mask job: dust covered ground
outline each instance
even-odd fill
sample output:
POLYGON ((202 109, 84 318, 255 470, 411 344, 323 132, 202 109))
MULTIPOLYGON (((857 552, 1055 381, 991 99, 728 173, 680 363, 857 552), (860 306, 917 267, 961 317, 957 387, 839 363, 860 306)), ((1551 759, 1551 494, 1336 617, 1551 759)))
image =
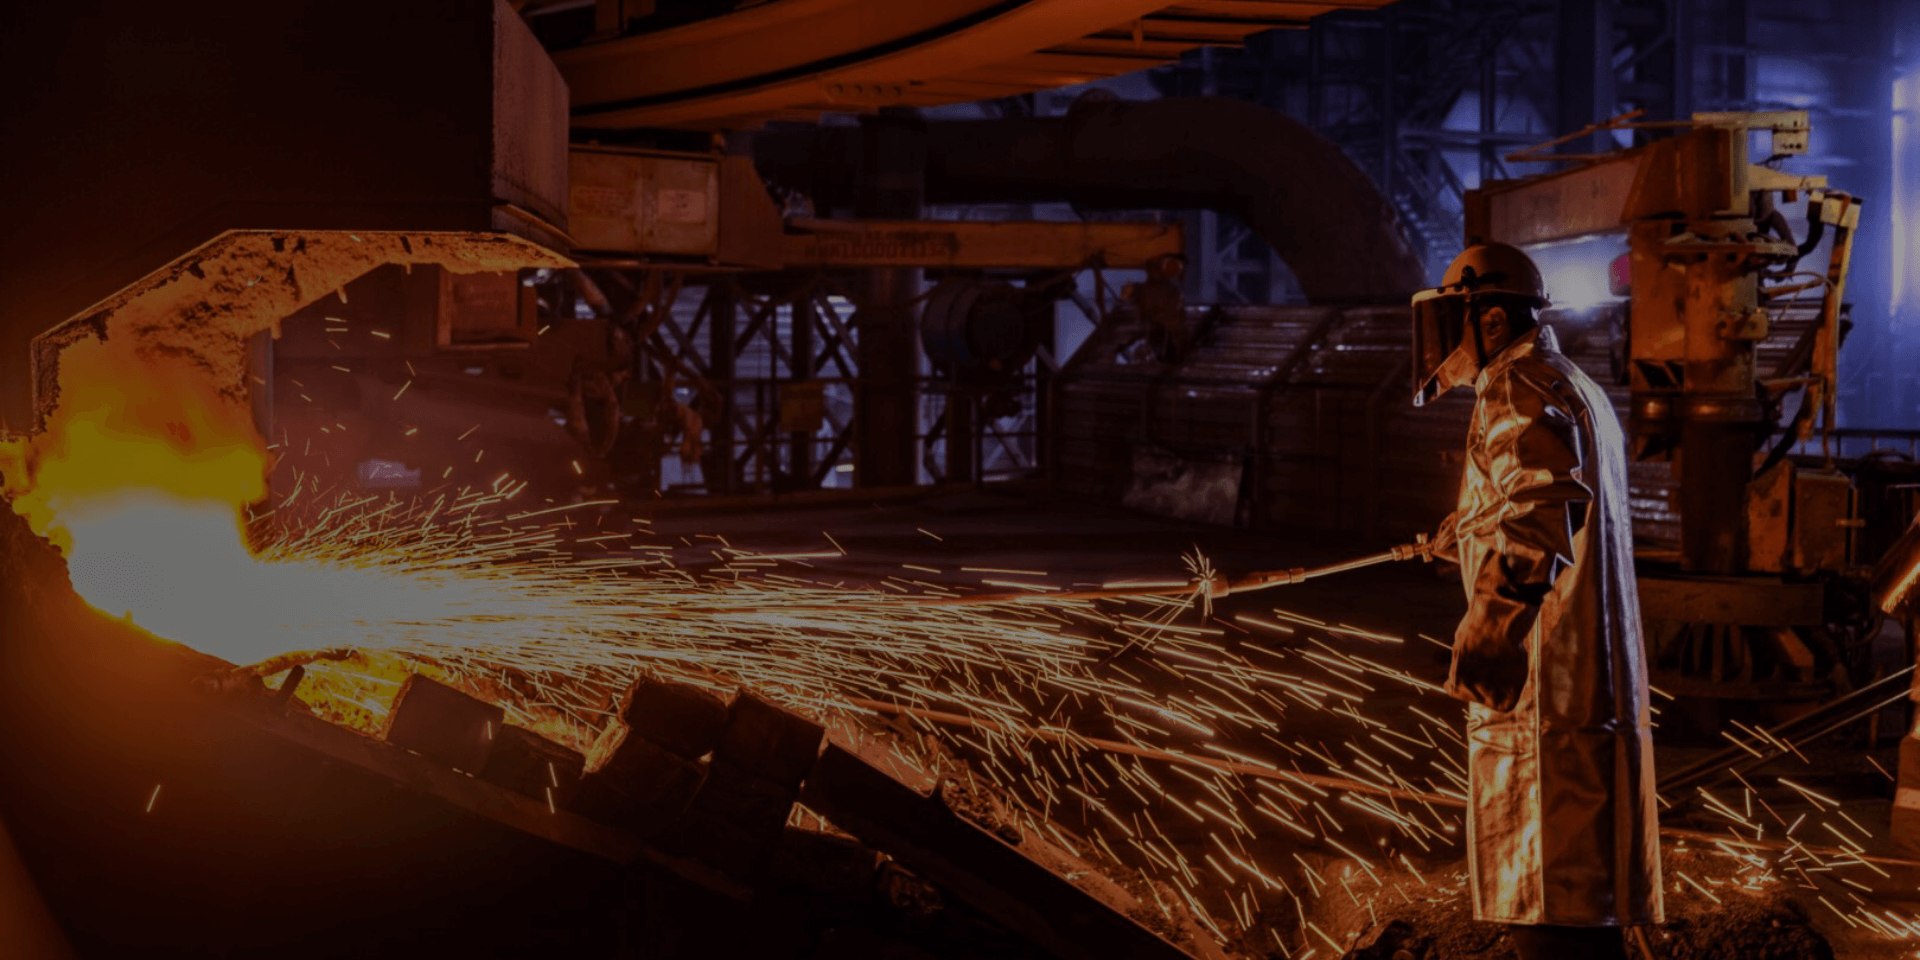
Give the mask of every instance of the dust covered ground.
MULTIPOLYGON (((1645 940, 1658 960, 1877 960, 1915 956, 1913 947, 1866 934, 1820 904, 1817 892, 1801 885, 1775 881, 1745 884, 1726 874, 1726 858, 1693 850, 1669 850, 1665 859, 1667 922, 1645 931, 1645 940), (1682 873, 1707 879, 1711 895, 1675 877, 1682 873)), ((1312 901, 1305 918, 1325 931, 1317 952, 1297 951, 1293 958, 1341 956, 1355 960, 1514 960, 1515 955, 1501 926, 1473 920, 1464 889, 1464 864, 1457 863, 1449 870, 1418 877, 1406 871, 1384 872, 1380 889, 1354 897, 1340 889, 1312 901), (1330 940, 1341 944, 1342 953, 1334 954, 1330 940)), ((1352 870, 1351 863, 1336 863, 1333 870, 1352 870)))

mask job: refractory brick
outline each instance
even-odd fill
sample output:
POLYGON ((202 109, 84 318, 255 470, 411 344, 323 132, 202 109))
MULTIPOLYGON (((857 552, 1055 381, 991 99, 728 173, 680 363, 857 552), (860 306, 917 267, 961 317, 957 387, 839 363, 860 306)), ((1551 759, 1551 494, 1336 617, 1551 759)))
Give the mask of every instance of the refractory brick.
POLYGON ((504 710, 423 675, 413 674, 403 682, 388 724, 386 739, 390 742, 462 771, 477 774, 486 765, 495 737, 503 726, 504 710))
POLYGON ((630 831, 644 839, 658 837, 681 816, 705 779, 705 764, 674 754, 617 723, 595 743, 587 758, 590 771, 583 778, 572 808, 586 817, 630 831))
POLYGON ((481 778, 506 788, 537 799, 551 797, 555 806, 567 806, 577 790, 584 772, 585 757, 582 753, 526 729, 509 725, 498 730, 481 778))
POLYGON ((713 692, 688 684, 643 675, 630 687, 620 705, 619 716, 628 727, 646 739, 680 756, 691 759, 702 757, 713 750, 726 723, 728 712, 727 702, 713 692))
POLYGON ((825 729, 818 723, 786 708, 743 690, 732 702, 722 734, 714 750, 715 759, 747 771, 769 783, 796 786, 802 782, 817 760, 825 729))

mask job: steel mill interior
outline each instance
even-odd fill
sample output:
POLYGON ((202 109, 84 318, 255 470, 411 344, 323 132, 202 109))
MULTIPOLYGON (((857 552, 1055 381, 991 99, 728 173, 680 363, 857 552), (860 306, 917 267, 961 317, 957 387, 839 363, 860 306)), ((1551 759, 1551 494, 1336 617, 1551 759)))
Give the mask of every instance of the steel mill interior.
POLYGON ((0 635, 0 958, 590 958, 594 960, 1804 960, 1920 958, 1920 3, 1913 0, 355 0, 165 3, 14 4, 0 39, 0 635))

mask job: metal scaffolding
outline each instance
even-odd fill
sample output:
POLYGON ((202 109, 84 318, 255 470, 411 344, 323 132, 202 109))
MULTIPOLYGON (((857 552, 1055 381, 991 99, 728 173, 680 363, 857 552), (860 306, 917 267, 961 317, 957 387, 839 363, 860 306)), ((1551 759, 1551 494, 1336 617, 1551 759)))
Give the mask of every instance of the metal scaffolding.
MULTIPOLYGON (((635 346, 608 352, 628 359, 618 379, 619 439, 603 454, 623 495, 786 493, 859 484, 860 332, 866 322, 855 276, 829 273, 728 274, 592 269, 585 276, 597 296, 582 296, 566 275, 557 274, 544 286, 545 322, 587 319, 607 321, 613 338, 635 346)), ((914 464, 921 481, 959 482, 1030 477, 1038 469, 1046 384, 1055 360, 1043 349, 1027 367, 991 383, 957 382, 942 372, 911 376, 914 464), (965 434, 962 440, 951 439, 955 422, 965 434)))

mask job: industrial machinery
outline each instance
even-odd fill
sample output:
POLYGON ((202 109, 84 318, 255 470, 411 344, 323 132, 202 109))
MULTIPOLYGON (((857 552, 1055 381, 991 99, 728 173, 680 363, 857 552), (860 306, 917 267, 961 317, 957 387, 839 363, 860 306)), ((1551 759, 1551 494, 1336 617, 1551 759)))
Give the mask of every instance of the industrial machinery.
MULTIPOLYGON (((1621 302, 1547 310, 1567 354, 1606 388, 1634 439, 1629 475, 1656 687, 1702 708, 1766 715, 1780 705, 1835 697, 1869 680, 1868 645, 1883 621, 1869 602, 1865 573, 1914 515, 1912 451, 1901 437, 1895 449, 1870 450, 1834 422, 1839 347, 1847 325, 1844 283, 1860 202, 1817 177, 1789 174, 1778 167, 1806 141, 1805 113, 1702 115, 1682 123, 1607 125, 1674 134, 1630 149, 1586 156, 1531 151, 1514 158, 1563 161, 1564 169, 1524 179, 1486 183, 1469 194, 1466 243, 1495 239, 1544 251, 1598 238, 1630 253, 1618 267, 1621 302), (1786 212, 1806 210, 1806 227, 1791 226, 1786 212), (1765 154, 1749 154, 1753 138, 1768 140, 1765 154)), ((1159 512, 1258 527, 1306 527, 1377 539, 1425 527, 1451 509, 1471 398, 1447 398, 1415 413, 1399 400, 1406 365, 1405 303, 1317 301, 1309 305, 1188 305, 1199 335, 1190 354, 1175 365, 1128 363, 1123 344, 1141 333, 1122 321, 1104 326, 1064 366, 1056 387, 1055 476, 1066 489, 1159 512)), ((1329 247, 1356 261, 1368 251, 1329 239, 1329 247)), ((1596 281, 1610 272, 1604 257, 1589 268, 1596 281)))
MULTIPOLYGON (((1060 279, 1086 269, 1133 269, 1184 250, 1176 223, 926 221, 925 204, 1065 201, 1085 210, 1208 206, 1241 216, 1298 270, 1315 307, 1192 310, 1192 351, 1114 351, 1140 324, 1103 328, 1036 409, 1069 417, 1121 413, 1053 449, 1068 471, 1124 479, 1107 457, 1136 417, 1167 450, 1231 449, 1199 479, 1225 501, 1224 520, 1284 521, 1312 502, 1329 521, 1398 530, 1437 519, 1452 465, 1421 453, 1457 443, 1457 419, 1397 417, 1406 296, 1419 278, 1380 193, 1330 141, 1262 106, 1203 99, 1079 104, 1068 115, 925 124, 899 108, 1001 97, 1123 74, 1369 0, 1135 0, 666 2, 294 3, 263 7, 222 0, 189 6, 43 7, 22 14, 0 64, 17 89, 4 181, 20 188, 0 263, 0 432, 49 427, 85 358, 108 342, 157 367, 184 367, 266 434, 280 516, 319 501, 312 484, 492 490, 654 492, 673 440, 713 493, 809 490, 845 466, 867 487, 915 483, 923 348, 945 394, 946 478, 978 475, 980 422, 1006 403, 1011 375, 1043 350, 1060 279), (765 122, 888 109, 846 126, 739 136, 765 122)), ((323 684, 295 664, 270 692, 262 677, 82 610, 54 553, 25 520, 0 508, 0 813, 54 910, 99 955, 208 939, 338 955, 380 936, 388 952, 588 951, 592 920, 631 914, 648 956, 686 926, 806 941, 725 901, 790 887, 886 918, 881 850, 1019 939, 1062 957, 1218 957, 1211 935, 1189 923, 1142 924, 1159 891, 1111 883, 1104 869, 949 796, 957 782, 899 775, 753 693, 641 680, 608 691, 609 723, 582 751, 508 719, 487 678, 398 677, 384 729, 351 731, 309 711, 323 684), (500 891, 538 888, 563 908, 550 919, 500 907, 500 891), (788 826, 797 799, 862 842, 788 826)), ((1851 200, 1746 160, 1744 118, 1709 118, 1678 138, 1475 195, 1476 230, 1523 244, 1539 219, 1632 233, 1638 253, 1628 370, 1646 465, 1680 465, 1679 545, 1650 557, 1649 598, 1679 629, 1666 642, 1685 670, 1716 643, 1747 655, 1713 660, 1700 692, 1817 697, 1858 668, 1854 483, 1771 438, 1778 411, 1799 399, 1795 431, 1830 435, 1851 200), (1776 227, 1772 195, 1815 192, 1831 261, 1806 287, 1781 269, 1815 248, 1776 227), (1819 290, 1806 337, 1767 378, 1753 370, 1782 328, 1778 298, 1819 290)), ((1415 554, 1408 548, 1346 564, 1209 582, 1223 593, 1415 554)), ((114 409, 201 398, 127 381, 114 409)), ((1215 770, 1301 781, 1293 772, 1212 761, 1215 770)), ((1790 148, 1805 117, 1765 121, 1790 148)))
POLYGON ((1637 513, 1662 515, 1638 531, 1642 602, 1657 685, 1669 694, 1757 701, 1816 699, 1838 694, 1866 677, 1868 645, 1879 628, 1863 582, 1858 531, 1870 521, 1855 506, 1855 486, 1834 445, 1846 277, 1860 202, 1817 176, 1782 172, 1779 161, 1805 150, 1809 123, 1803 112, 1698 115, 1688 122, 1644 124, 1630 114, 1595 129, 1677 128, 1672 135, 1628 150, 1579 156, 1526 151, 1513 159, 1569 162, 1552 174, 1486 184, 1468 195, 1466 241, 1545 245, 1601 234, 1625 234, 1630 265, 1619 385, 1626 387, 1636 487, 1666 471, 1665 502, 1636 503, 1637 513), (1805 203, 1806 235, 1797 238, 1782 210, 1805 203), (1816 457, 1789 456, 1817 438, 1816 457), (1752 141, 1765 138, 1765 155, 1750 155, 1752 141), (1677 538, 1652 528, 1677 521, 1677 538))
MULTIPOLYGON (((188 371, 213 394, 204 407, 251 418, 276 447, 259 461, 303 467, 324 489, 438 484, 500 491, 508 470, 573 484, 677 402, 699 407, 711 430, 708 477, 749 477, 735 453, 819 442, 800 413, 837 349, 859 359, 838 378, 858 390, 854 421, 816 462, 783 457, 790 483, 815 486, 851 437, 862 484, 912 483, 918 350, 905 309, 919 293, 917 270, 1123 268, 1182 249, 1180 228, 1164 223, 927 223, 911 185, 818 218, 779 209, 752 163, 710 132, 835 111, 970 100, 1122 74, 1345 4, 1245 3, 1222 15, 1168 9, 1162 1, 893 4, 891 18, 839 0, 705 7, 717 15, 673 28, 627 22, 620 4, 292 4, 265 11, 224 1, 188 9, 47 7, 13 25, 0 70, 45 94, 14 101, 9 128, 33 131, 5 154, 13 228, 0 241, 0 432, 49 435, 81 357, 110 349, 188 371), (569 10, 614 17, 592 43, 554 41, 550 27, 569 10), (825 315, 826 275, 855 292, 865 316, 825 315), (719 399, 682 401, 664 381, 667 370, 697 395, 712 386, 719 399), (740 416, 759 389, 779 417, 740 416), (668 305, 681 288, 706 292, 691 311, 668 305), (812 16, 805 44, 789 18, 812 16)), ((6 671, 0 671, 0 813, 48 902, 86 951, 119 956, 133 943, 201 943, 216 924, 231 943, 334 953, 382 936, 385 950, 530 952, 501 923, 496 882, 529 877, 574 908, 556 928, 617 912, 572 892, 606 885, 645 845, 572 816, 535 778, 520 793, 481 779, 480 759, 433 760, 299 718, 297 681, 268 698, 247 690, 240 713, 260 706, 264 727, 193 691, 192 677, 221 664, 84 613, 60 583, 59 558, 10 510, 0 531, 6 671), (422 900, 398 862, 416 856, 458 881, 422 900), (298 902, 314 921, 293 944, 271 904, 298 902), (355 926, 356 945, 309 935, 331 923, 355 926), (414 924, 404 904, 424 905, 445 924, 414 924)), ((922 797, 850 765, 839 796, 824 775, 810 804, 874 832, 943 829, 961 848, 994 850, 983 879, 949 880, 1008 915, 1033 907, 1000 891, 1054 883, 1054 873, 1005 860, 1004 841, 920 813, 922 797), (859 802, 889 792, 905 824, 886 822, 859 802)), ((1118 942, 1080 929, 1086 895, 1066 890, 1043 913, 1067 927, 1027 935, 1112 957, 1175 949, 1116 907, 1095 918, 1118 942)), ((881 122, 861 183, 906 179, 891 159, 903 132, 881 122)), ((670 897, 717 892, 683 867, 664 867, 670 897)), ((158 390, 120 397, 116 410, 202 398, 158 390)), ((661 901, 649 930, 686 926, 680 900, 661 901)), ((313 487, 281 475, 274 492, 314 504, 313 487)), ((779 836, 792 796, 762 821, 779 836)), ((724 492, 775 487, 768 471, 724 492)))

